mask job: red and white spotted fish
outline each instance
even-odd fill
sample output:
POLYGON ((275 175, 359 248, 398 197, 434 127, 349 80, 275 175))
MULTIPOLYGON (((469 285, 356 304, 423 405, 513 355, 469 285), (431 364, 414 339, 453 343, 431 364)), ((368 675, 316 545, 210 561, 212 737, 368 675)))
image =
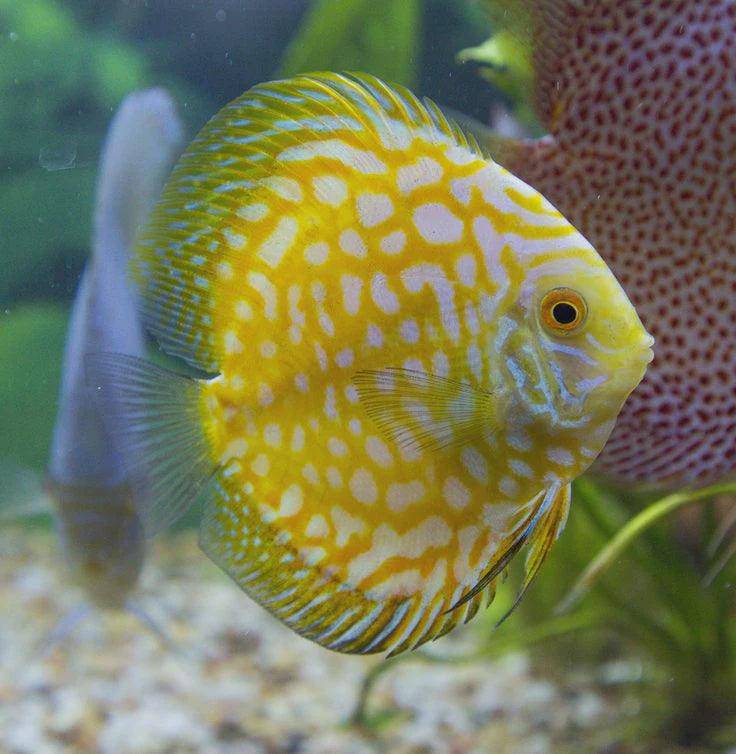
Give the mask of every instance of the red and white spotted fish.
POLYGON ((93 605, 104 608, 123 608, 137 583, 145 555, 145 542, 127 469, 133 464, 123 457, 123 449, 115 433, 109 433, 104 414, 110 409, 92 400, 86 385, 84 358, 88 352, 112 350, 138 356, 145 355, 144 333, 132 288, 126 284, 126 265, 136 238, 158 196, 183 141, 183 131, 170 96, 164 90, 154 89, 130 94, 118 110, 109 131, 101 160, 94 220, 93 254, 87 265, 75 299, 65 349, 60 397, 48 468, 48 492, 54 504, 58 532, 64 557, 72 576, 93 605))
POLYGON ((525 29, 536 76, 532 94, 538 117, 551 134, 541 139, 497 144, 492 153, 501 163, 545 195, 589 239, 618 276, 657 343, 656 361, 625 408, 596 468, 622 481, 641 484, 700 484, 733 474, 736 469, 736 80, 736 1, 728 0, 488 0, 502 28, 525 29))
POLYGON ((639 382, 651 357, 651 339, 615 278, 590 245, 543 197, 490 160, 432 104, 366 75, 317 74, 256 86, 217 114, 188 148, 173 174, 133 260, 147 324, 164 347, 210 377, 188 379, 132 358, 104 355, 95 360, 132 426, 131 441, 147 462, 148 498, 154 502, 142 515, 149 532, 168 524, 199 496, 205 501, 200 545, 246 592, 298 633, 334 650, 358 653, 404 651, 445 633, 493 597, 495 579, 518 550, 529 543, 525 589, 565 524, 572 482, 598 455, 628 394, 639 382))

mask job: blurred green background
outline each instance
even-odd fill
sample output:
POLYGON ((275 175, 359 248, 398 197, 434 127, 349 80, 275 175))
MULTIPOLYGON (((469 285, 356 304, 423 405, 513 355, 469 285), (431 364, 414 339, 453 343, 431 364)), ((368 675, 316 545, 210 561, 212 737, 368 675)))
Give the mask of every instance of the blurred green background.
POLYGON ((0 459, 43 473, 53 424, 66 319, 89 248, 97 162, 106 129, 117 106, 129 91, 159 84, 172 91, 190 137, 221 106, 257 82, 301 71, 325 69, 364 70, 410 87, 446 105, 484 119, 496 94, 467 66, 455 62, 457 50, 482 42, 489 32, 488 21, 479 5, 463 0, 231 0, 190 3, 151 3, 134 0, 0 0, 0 203, 2 218, 0 249, 0 459))

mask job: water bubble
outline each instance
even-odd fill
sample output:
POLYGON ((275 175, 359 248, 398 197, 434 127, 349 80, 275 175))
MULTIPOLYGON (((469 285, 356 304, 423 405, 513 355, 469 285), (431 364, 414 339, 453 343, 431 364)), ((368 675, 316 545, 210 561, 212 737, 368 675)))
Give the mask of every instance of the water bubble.
POLYGON ((18 40, 19 36, 17 32, 13 31, 11 31, 8 36, 9 36, 10 41, 14 42, 18 40))
POLYGON ((190 35, 191 42, 196 40, 196 35, 193 31, 190 35))
POLYGON ((77 155, 77 145, 73 142, 68 142, 58 145, 42 147, 39 152, 39 163, 41 167, 50 172, 61 170, 69 169, 75 166, 77 155))
POLYGON ((217 21, 222 22, 226 21, 226 13, 224 9, 221 9, 216 12, 216 17, 217 21))

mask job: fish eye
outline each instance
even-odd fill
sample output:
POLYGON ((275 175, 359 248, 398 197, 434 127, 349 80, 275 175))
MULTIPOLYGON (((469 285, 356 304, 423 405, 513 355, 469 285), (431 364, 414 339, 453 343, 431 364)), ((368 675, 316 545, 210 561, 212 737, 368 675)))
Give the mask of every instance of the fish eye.
POLYGON ((576 332, 587 318, 587 306, 584 299, 578 292, 568 288, 558 288, 550 291, 543 297, 541 304, 541 317, 543 325, 553 335, 567 335, 576 332))

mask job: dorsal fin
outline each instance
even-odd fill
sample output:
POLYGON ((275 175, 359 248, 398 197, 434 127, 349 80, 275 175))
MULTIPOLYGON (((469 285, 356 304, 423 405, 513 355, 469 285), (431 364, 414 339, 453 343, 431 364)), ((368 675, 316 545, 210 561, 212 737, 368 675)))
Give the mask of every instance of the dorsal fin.
POLYGON ((215 281, 218 267, 222 262, 238 263, 249 250, 227 242, 234 234, 246 238, 248 200, 261 181, 288 178, 301 150, 317 149, 328 158, 349 160, 362 172, 372 172, 383 153, 405 149, 418 132, 425 140, 455 144, 479 156, 481 151, 474 139, 445 117, 433 103, 419 100, 406 89, 390 86, 366 74, 321 73, 258 85, 222 109, 199 133, 179 162, 137 250, 133 271, 143 294, 143 307, 146 324, 168 352, 183 358, 199 369, 212 373, 219 370, 221 344, 213 336, 215 281), (346 153, 344 140, 349 137, 350 149, 346 153))
POLYGON ((560 62, 574 40, 579 25, 592 8, 605 4, 611 0, 489 0, 487 6, 496 29, 512 34, 528 51, 533 64, 535 77, 534 90, 528 94, 542 124, 554 133, 554 118, 566 95, 559 86, 560 62))

